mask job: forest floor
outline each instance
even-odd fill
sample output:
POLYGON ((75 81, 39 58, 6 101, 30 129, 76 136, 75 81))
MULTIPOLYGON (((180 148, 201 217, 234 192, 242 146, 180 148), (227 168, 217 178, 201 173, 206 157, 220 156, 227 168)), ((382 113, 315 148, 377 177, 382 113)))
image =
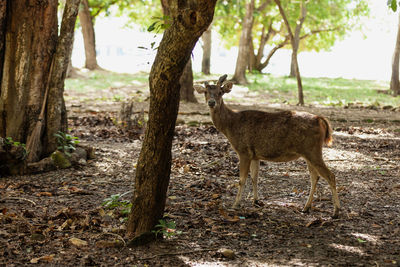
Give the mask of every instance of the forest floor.
MULTIPOLYGON (((359 107, 340 108, 330 107, 303 107, 268 104, 268 99, 259 94, 255 97, 245 92, 241 96, 241 105, 231 103, 235 109, 258 109, 267 110, 288 109, 305 110, 330 118, 334 131, 334 146, 324 149, 324 159, 337 177, 337 187, 342 207, 339 219, 330 218, 333 208, 329 187, 322 178, 319 183, 312 210, 307 214, 300 212, 307 198, 310 185, 306 164, 302 160, 286 163, 261 163, 259 186, 260 207, 252 207, 251 178, 247 184, 241 210, 230 210, 236 194, 239 174, 237 157, 224 136, 212 126, 206 105, 199 96, 199 104, 182 103, 174 138, 172 170, 164 221, 175 222, 176 226, 170 226, 171 237, 142 247, 129 248, 126 244, 123 200, 131 200, 136 165, 143 136, 142 131, 128 132, 116 125, 121 102, 109 101, 82 101, 82 96, 68 92, 67 103, 71 133, 84 143, 96 148, 96 159, 73 168, 32 175, 0 178, 0 266, 194 266, 400 266, 400 110, 359 107), (109 210, 102 203, 113 195, 115 207, 109 210)), ((147 111, 148 101, 134 102, 135 112, 147 111)), ((118 90, 135 90, 140 94, 140 88, 119 88, 118 90)))

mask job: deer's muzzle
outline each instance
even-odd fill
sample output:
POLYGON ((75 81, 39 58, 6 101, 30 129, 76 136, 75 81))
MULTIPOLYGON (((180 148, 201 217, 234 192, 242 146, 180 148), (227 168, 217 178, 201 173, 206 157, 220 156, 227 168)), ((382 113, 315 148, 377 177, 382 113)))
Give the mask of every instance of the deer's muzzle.
POLYGON ((213 99, 209 99, 208 102, 209 107, 213 108, 214 106, 215 108, 216 103, 217 102, 213 99))

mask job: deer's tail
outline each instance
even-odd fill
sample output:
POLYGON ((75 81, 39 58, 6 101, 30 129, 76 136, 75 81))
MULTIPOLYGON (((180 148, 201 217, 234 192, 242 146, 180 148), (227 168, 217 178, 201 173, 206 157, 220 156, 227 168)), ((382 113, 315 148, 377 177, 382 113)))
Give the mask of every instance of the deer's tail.
POLYGON ((332 135, 333 131, 329 121, 325 118, 323 117, 319 117, 320 125, 323 130, 324 138, 324 142, 327 146, 331 146, 333 141, 333 137, 332 135))

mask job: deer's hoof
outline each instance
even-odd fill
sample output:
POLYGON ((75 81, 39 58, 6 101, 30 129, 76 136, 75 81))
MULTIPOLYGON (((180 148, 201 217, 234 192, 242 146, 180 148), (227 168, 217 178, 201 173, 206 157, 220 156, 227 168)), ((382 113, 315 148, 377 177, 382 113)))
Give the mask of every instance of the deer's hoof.
POLYGON ((332 219, 336 219, 339 218, 339 210, 335 210, 333 216, 332 214, 332 219))
POLYGON ((304 207, 302 210, 303 213, 309 213, 310 209, 310 207, 304 207))
POLYGON ((253 202, 253 206, 258 207, 263 207, 264 205, 264 203, 262 201, 258 200, 254 200, 253 202))

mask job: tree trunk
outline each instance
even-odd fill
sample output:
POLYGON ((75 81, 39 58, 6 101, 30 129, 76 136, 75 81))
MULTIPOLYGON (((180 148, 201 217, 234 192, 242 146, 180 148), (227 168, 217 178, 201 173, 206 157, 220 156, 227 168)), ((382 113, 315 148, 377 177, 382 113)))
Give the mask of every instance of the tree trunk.
POLYGON ((301 1, 301 16, 296 26, 294 34, 294 43, 292 46, 292 53, 291 62, 290 73, 289 77, 297 77, 296 74, 296 65, 295 61, 297 61, 297 56, 299 47, 300 39, 300 35, 301 29, 306 17, 307 12, 305 3, 301 1))
POLYGON ((239 49, 234 76, 232 77, 232 81, 239 84, 248 84, 245 74, 249 61, 249 49, 251 37, 251 33, 254 19, 253 17, 254 7, 254 0, 249 0, 246 4, 246 11, 242 26, 242 31, 239 43, 239 49))
MULTIPOLYGON (((190 102, 197 103, 197 100, 194 94, 193 79, 192 63, 190 57, 189 59, 182 74, 182 75, 179 80, 181 88, 180 89, 180 100, 190 102)), ((162 9, 165 16, 170 16, 170 6, 171 4, 169 0, 161 0, 162 9)))
POLYGON ((49 79, 50 81, 49 94, 47 100, 43 135, 40 140, 43 148, 41 156, 55 150, 56 146, 53 133, 58 131, 67 129, 65 107, 62 96, 66 65, 63 51, 68 48, 71 36, 69 30, 73 30, 80 0, 67 1, 66 10, 61 28, 60 36, 58 39, 57 11, 58 1, 7 1, 7 24, 0 36, 6 36, 3 64, 3 70, 0 89, 0 137, 11 137, 16 141, 27 143, 28 136, 35 128, 44 99, 45 91, 49 79), (54 61, 52 75, 48 78, 52 60, 54 61))
MULTIPOLYGON (((0 86, 1 84, 1 79, 3 71, 3 67, 5 48, 5 36, 6 22, 7 6, 6 1, 1 1, 0 4, 0 86)), ((1 87, 0 89, 0 94, 1 92, 1 87)), ((0 131, 1 133, 1 129, 0 128, 0 131)), ((1 113, 0 116, 1 118, 1 113)), ((0 127, 1 128, 1 124, 0 127)))
MULTIPOLYGON (((291 42, 293 53, 294 63, 295 69, 294 69, 297 81, 298 89, 298 94, 299 102, 298 104, 302 106, 304 105, 304 99, 302 83, 297 59, 297 51, 298 50, 294 49, 295 45, 295 38, 284 10, 282 7, 280 0, 274 0, 278 7, 281 15, 287 28, 288 32, 291 42)), ((304 19, 305 17, 305 10, 306 12, 304 0, 301 2, 302 8, 301 6, 302 12, 302 18, 304 14, 304 19)))
POLYGON ((45 154, 51 154, 57 147, 57 142, 53 135, 59 131, 67 132, 67 114, 63 96, 64 90, 64 83, 72 51, 76 19, 78 14, 79 6, 81 0, 71 0, 67 1, 64 9, 60 32, 56 50, 54 57, 54 63, 49 86, 49 92, 47 102, 46 125, 47 129, 44 136, 46 145, 44 151, 45 154))
POLYGON ((171 168, 171 152, 172 142, 179 104, 180 84, 177 82, 180 78, 195 45, 201 35, 211 23, 213 17, 216 0, 195 0, 183 1, 175 0, 170 2, 170 16, 172 20, 171 26, 165 31, 152 67, 149 79, 150 93, 150 101, 149 118, 143 143, 136 170, 135 189, 132 201, 132 207, 127 226, 127 233, 129 237, 135 237, 139 241, 141 236, 155 236, 150 232, 163 216, 164 209, 171 168))
POLYGON ((92 70, 99 68, 96 57, 95 33, 94 28, 93 19, 90 13, 88 0, 82 0, 81 6, 79 10, 79 17, 82 30, 83 40, 84 38, 85 60, 85 68, 92 70))
POLYGON ((400 95, 400 89, 399 74, 399 70, 400 50, 400 11, 399 13, 399 19, 397 36, 395 48, 392 61, 392 72, 390 85, 390 89, 392 92, 394 96, 400 95))
MULTIPOLYGON (((270 59, 277 49, 272 49, 273 53, 270 52, 267 58, 263 64, 262 60, 264 56, 264 52, 266 44, 267 44, 268 40, 276 34, 276 32, 272 27, 272 23, 274 22, 271 22, 266 33, 265 29, 265 25, 264 27, 263 25, 262 32, 260 39, 260 44, 257 51, 257 55, 254 51, 254 48, 250 51, 250 63, 253 67, 249 70, 252 71, 256 70, 260 72, 261 73, 264 68, 268 65, 270 59), (265 64, 264 66, 262 65, 265 64)), ((251 47, 255 47, 253 45, 253 39, 249 42, 251 43, 251 47)))
POLYGON ((202 67, 202 73, 209 76, 210 72, 211 53, 212 41, 212 35, 211 26, 203 33, 202 38, 203 44, 202 48, 203 48, 202 67))
POLYGON ((194 94, 193 80, 192 63, 190 57, 185 67, 181 77, 180 80, 180 86, 181 84, 180 93, 180 100, 188 102, 197 103, 197 100, 194 94))

